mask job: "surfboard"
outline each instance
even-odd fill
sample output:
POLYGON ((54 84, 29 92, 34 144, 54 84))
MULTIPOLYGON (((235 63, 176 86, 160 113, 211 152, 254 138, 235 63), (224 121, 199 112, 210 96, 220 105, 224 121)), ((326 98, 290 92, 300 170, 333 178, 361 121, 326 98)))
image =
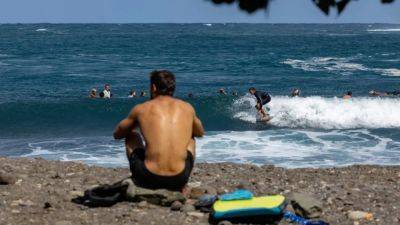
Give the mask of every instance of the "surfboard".
POLYGON ((267 116, 263 118, 257 118, 256 122, 259 122, 268 123, 273 117, 268 114, 267 115, 267 116))

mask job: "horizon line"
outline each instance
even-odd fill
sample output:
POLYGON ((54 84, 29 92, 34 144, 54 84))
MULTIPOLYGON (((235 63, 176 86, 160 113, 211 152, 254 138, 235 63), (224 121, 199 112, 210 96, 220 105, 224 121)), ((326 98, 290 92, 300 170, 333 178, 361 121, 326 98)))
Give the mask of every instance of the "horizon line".
POLYGON ((295 24, 302 25, 300 24, 311 25, 315 24, 322 25, 336 25, 355 24, 366 25, 379 24, 396 25, 400 25, 400 23, 394 22, 345 22, 341 23, 331 22, 325 22, 321 23, 317 22, 298 22, 300 23, 294 22, 4 22, 6 23, 0 22, 0 25, 24 25, 47 24, 54 25, 77 24, 75 25, 84 24, 103 24, 118 25, 122 24, 126 25, 133 24, 176 24, 182 25, 183 24, 236 24, 262 24, 262 25, 266 24, 275 25, 273 24, 286 25, 290 25, 295 24))

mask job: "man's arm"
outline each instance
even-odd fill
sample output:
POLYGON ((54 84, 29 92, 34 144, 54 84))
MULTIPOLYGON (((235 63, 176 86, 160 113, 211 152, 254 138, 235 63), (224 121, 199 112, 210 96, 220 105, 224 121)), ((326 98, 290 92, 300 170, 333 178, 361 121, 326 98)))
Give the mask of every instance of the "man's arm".
POLYGON ((126 137, 129 133, 130 132, 134 129, 137 124, 137 118, 138 110, 138 106, 136 106, 130 113, 127 118, 123 119, 117 126, 115 130, 113 135, 115 139, 122 139, 126 137))
POLYGON ((196 137, 203 137, 204 135, 204 128, 201 121, 200 120, 196 115, 197 114, 194 114, 193 127, 193 136, 196 137))

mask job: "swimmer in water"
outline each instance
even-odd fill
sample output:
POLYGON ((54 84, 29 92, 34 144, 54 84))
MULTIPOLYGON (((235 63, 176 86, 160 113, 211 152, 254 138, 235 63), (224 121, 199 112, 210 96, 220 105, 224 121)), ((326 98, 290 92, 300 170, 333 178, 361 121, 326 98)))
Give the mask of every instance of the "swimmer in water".
POLYGON ((343 99, 347 100, 352 98, 352 93, 353 92, 349 91, 343 96, 343 99))
POLYGON ((227 95, 227 94, 224 88, 220 88, 218 92, 219 92, 219 94, 223 95, 227 95))
POLYGON ((293 97, 299 97, 301 92, 300 89, 294 88, 296 89, 292 89, 294 90, 292 91, 290 96, 293 97))
POLYGON ((108 99, 112 97, 113 96, 111 92, 110 86, 109 84, 105 84, 104 89, 100 94, 100 97, 103 98, 108 98, 108 99))
POLYGON ((94 89, 91 89, 89 96, 89 98, 97 98, 97 90, 93 88, 94 89))
POLYGON ((132 98, 136 97, 136 92, 133 88, 129 93, 128 98, 132 98))
POLYGON ((144 91, 142 91, 140 95, 140 97, 145 97, 146 96, 146 92, 144 91))
POLYGON ((262 119, 266 119, 268 118, 268 114, 264 111, 263 106, 264 105, 265 105, 271 101, 271 99, 270 95, 266 92, 261 91, 257 91, 254 87, 250 87, 252 88, 249 88, 249 93, 255 96, 257 101, 257 103, 255 107, 258 111, 262 118, 262 119))
POLYGON ((194 98, 194 97, 193 93, 189 93, 188 96, 190 98, 194 98))

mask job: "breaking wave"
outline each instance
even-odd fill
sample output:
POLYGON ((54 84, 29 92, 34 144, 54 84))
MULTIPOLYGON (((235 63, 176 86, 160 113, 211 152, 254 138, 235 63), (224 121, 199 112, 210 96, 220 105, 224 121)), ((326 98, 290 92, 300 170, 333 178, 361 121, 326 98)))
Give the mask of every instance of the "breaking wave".
MULTIPOLYGON (((375 128, 396 128, 400 127, 400 117, 398 112, 400 111, 400 99, 389 98, 385 99, 379 98, 354 98, 351 100, 344 100, 340 98, 308 97, 293 98, 280 96, 274 97, 272 102, 268 104, 272 116, 271 125, 279 127, 302 128, 335 129, 375 128)), ((233 110, 237 110, 233 116, 234 118, 251 123, 255 123, 257 114, 252 106, 255 104, 255 100, 250 96, 245 96, 233 102, 233 110)))
POLYGON ((344 74, 349 74, 356 71, 370 71, 381 74, 387 76, 400 76, 400 69, 394 68, 370 68, 363 65, 363 64, 351 62, 351 58, 326 57, 315 57, 308 59, 304 60, 292 59, 287 59, 281 62, 284 64, 290 65, 293 68, 297 69, 301 69, 305 71, 321 71, 334 72, 344 74))

